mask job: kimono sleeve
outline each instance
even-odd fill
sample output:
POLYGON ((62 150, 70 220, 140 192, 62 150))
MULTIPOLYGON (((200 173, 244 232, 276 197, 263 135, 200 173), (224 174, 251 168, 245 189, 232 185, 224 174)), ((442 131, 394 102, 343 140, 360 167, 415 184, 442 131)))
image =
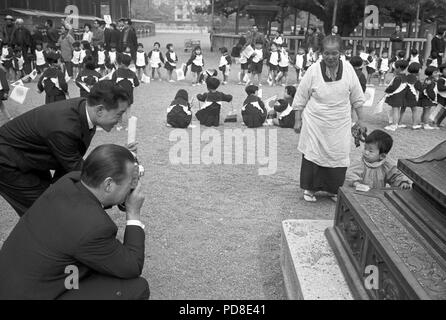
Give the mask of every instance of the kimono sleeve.
POLYGON ((386 168, 386 182, 393 187, 400 187, 404 183, 411 184, 411 182, 401 171, 397 169, 397 167, 393 165, 392 167, 386 168))
POLYGON ((363 180, 363 176, 362 178, 364 167, 363 169, 363 165, 361 161, 358 161, 351 165, 348 169, 346 174, 346 178, 345 180, 348 186, 354 186, 352 185, 356 182, 360 182, 360 184, 363 180))
POLYGON ((314 74, 316 65, 311 66, 308 70, 304 75, 298 87, 293 101, 292 106, 294 110, 303 110, 307 104, 311 97, 311 94, 313 83, 314 74))

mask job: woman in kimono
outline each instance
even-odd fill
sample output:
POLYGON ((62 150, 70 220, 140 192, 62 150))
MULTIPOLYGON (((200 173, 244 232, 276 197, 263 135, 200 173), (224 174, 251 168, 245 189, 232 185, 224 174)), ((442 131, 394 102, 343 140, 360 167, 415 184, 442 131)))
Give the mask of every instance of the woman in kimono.
POLYGON ((352 66, 348 63, 343 63, 340 59, 340 52, 341 44, 338 38, 333 36, 328 36, 323 41, 323 59, 311 66, 305 74, 298 88, 292 105, 295 110, 295 131, 300 134, 298 150, 303 154, 300 177, 300 186, 304 191, 304 200, 311 202, 316 202, 315 192, 323 191, 329 194, 332 200, 337 201, 338 188, 344 184, 347 169, 350 164, 349 156, 351 140, 351 116, 352 108, 356 113, 358 118, 357 125, 362 126, 363 112, 362 108, 365 98, 360 83, 352 66))

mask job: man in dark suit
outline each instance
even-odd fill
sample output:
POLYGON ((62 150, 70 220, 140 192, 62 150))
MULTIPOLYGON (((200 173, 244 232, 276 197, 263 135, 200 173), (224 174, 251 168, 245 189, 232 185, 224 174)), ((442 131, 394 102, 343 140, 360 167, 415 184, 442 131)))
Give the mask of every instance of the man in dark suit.
POLYGON ((65 174, 82 168, 83 158, 95 133, 96 125, 109 132, 118 122, 129 106, 129 98, 125 90, 110 81, 101 81, 93 87, 88 98, 77 98, 41 106, 25 113, 0 127, 0 194, 7 200, 21 217, 33 203, 52 183, 65 174), (55 170, 54 176, 51 176, 50 170, 55 170))
POLYGON ((443 57, 445 50, 445 40, 444 38, 445 30, 439 29, 436 36, 432 39, 431 44, 431 57, 437 57, 438 66, 442 65, 443 61, 443 57))
POLYGON ((0 299, 149 299, 149 288, 146 280, 140 277, 143 268, 145 253, 145 239, 144 226, 140 220, 140 211, 144 200, 139 179, 138 166, 132 153, 125 147, 110 144, 100 146, 93 150, 86 160, 81 172, 71 172, 47 189, 20 220, 6 240, 0 253, 0 299), (127 223, 123 243, 116 239, 117 227, 103 208, 125 202, 127 223))

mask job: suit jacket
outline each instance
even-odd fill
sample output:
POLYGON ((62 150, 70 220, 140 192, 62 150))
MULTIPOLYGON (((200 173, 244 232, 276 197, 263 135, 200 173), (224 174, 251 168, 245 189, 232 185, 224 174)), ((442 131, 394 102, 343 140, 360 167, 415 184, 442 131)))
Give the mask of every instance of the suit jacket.
POLYGON ((436 53, 444 53, 446 44, 444 39, 442 38, 434 37, 431 42, 431 54, 435 52, 436 53))
POLYGON ((67 266, 76 266, 79 271, 79 287, 82 288, 82 280, 93 272, 124 279, 136 278, 141 274, 144 262, 145 234, 140 226, 126 226, 123 243, 116 239, 118 229, 95 196, 80 182, 80 172, 71 172, 62 178, 42 195, 19 221, 6 240, 0 253, 0 299, 54 299, 66 292, 65 280, 72 272, 65 272, 67 266))
POLYGON ((86 112, 86 100, 81 97, 40 106, 27 112, 8 122, 0 127, 0 166, 6 166, 17 169, 23 172, 56 170, 56 176, 60 177, 66 173, 81 169, 83 162, 83 158, 95 133, 95 129, 89 130, 86 112))

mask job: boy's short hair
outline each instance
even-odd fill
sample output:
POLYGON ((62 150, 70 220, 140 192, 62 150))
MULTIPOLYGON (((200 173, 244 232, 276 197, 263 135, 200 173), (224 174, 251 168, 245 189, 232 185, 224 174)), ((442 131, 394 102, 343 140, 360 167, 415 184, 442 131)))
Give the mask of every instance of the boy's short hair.
POLYGON ((287 94, 293 98, 294 98, 297 90, 295 86, 286 86, 285 89, 287 94))
POLYGON ((387 155, 390 151, 393 145, 393 140, 391 136, 387 133, 381 130, 374 130, 366 137, 365 142, 367 144, 376 144, 379 150, 380 155, 381 154, 385 154, 387 155))
POLYGON ((206 80, 207 89, 210 90, 215 90, 219 87, 220 83, 220 80, 214 77, 208 77, 206 80))
POLYGON ((351 65, 355 68, 359 68, 362 67, 363 63, 363 61, 361 57, 359 56, 355 56, 350 59, 350 61, 351 65))
POLYGON ((425 70, 425 75, 429 77, 430 76, 432 76, 435 71, 438 70, 436 67, 432 66, 428 66, 425 70))
POLYGON ((412 48, 411 51, 411 55, 417 55, 418 54, 418 50, 416 48, 412 48))
POLYGON ((222 54, 229 52, 227 51, 229 50, 225 47, 222 47, 219 49, 222 54))
POLYGON ((259 40, 258 39, 255 43, 255 44, 259 44, 263 45, 263 41, 259 40))
POLYGON ((408 66, 408 72, 412 74, 416 74, 419 73, 422 67, 419 63, 414 62, 412 63, 408 66))
POLYGON ((129 56, 125 54, 121 54, 119 55, 120 59, 120 63, 128 67, 130 65, 131 61, 132 58, 129 56))
POLYGON ((404 60, 399 60, 395 62, 395 68, 400 68, 398 69, 405 70, 408 66, 408 61, 404 60))
POLYGON ((92 55, 88 55, 83 59, 83 63, 85 68, 91 70, 95 70, 96 66, 95 60, 93 56, 92 55))
POLYGON ((74 41, 76 42, 73 42, 72 46, 75 47, 80 47, 80 42, 78 41, 74 41))
POLYGON ((172 43, 168 43, 166 46, 166 49, 169 50, 171 46, 172 48, 173 44, 172 43))
POLYGON ((259 89, 259 87, 255 85, 250 85, 245 88, 245 92, 249 95, 255 94, 259 89))
MULTIPOLYGON (((158 47, 162 47, 161 46, 159 42, 155 42, 154 44, 155 45, 153 46, 158 45, 158 47)), ((138 43, 138 45, 139 45, 139 44, 138 43)))
POLYGON ((405 52, 403 51, 399 51, 397 55, 398 57, 404 59, 405 57, 405 52))

